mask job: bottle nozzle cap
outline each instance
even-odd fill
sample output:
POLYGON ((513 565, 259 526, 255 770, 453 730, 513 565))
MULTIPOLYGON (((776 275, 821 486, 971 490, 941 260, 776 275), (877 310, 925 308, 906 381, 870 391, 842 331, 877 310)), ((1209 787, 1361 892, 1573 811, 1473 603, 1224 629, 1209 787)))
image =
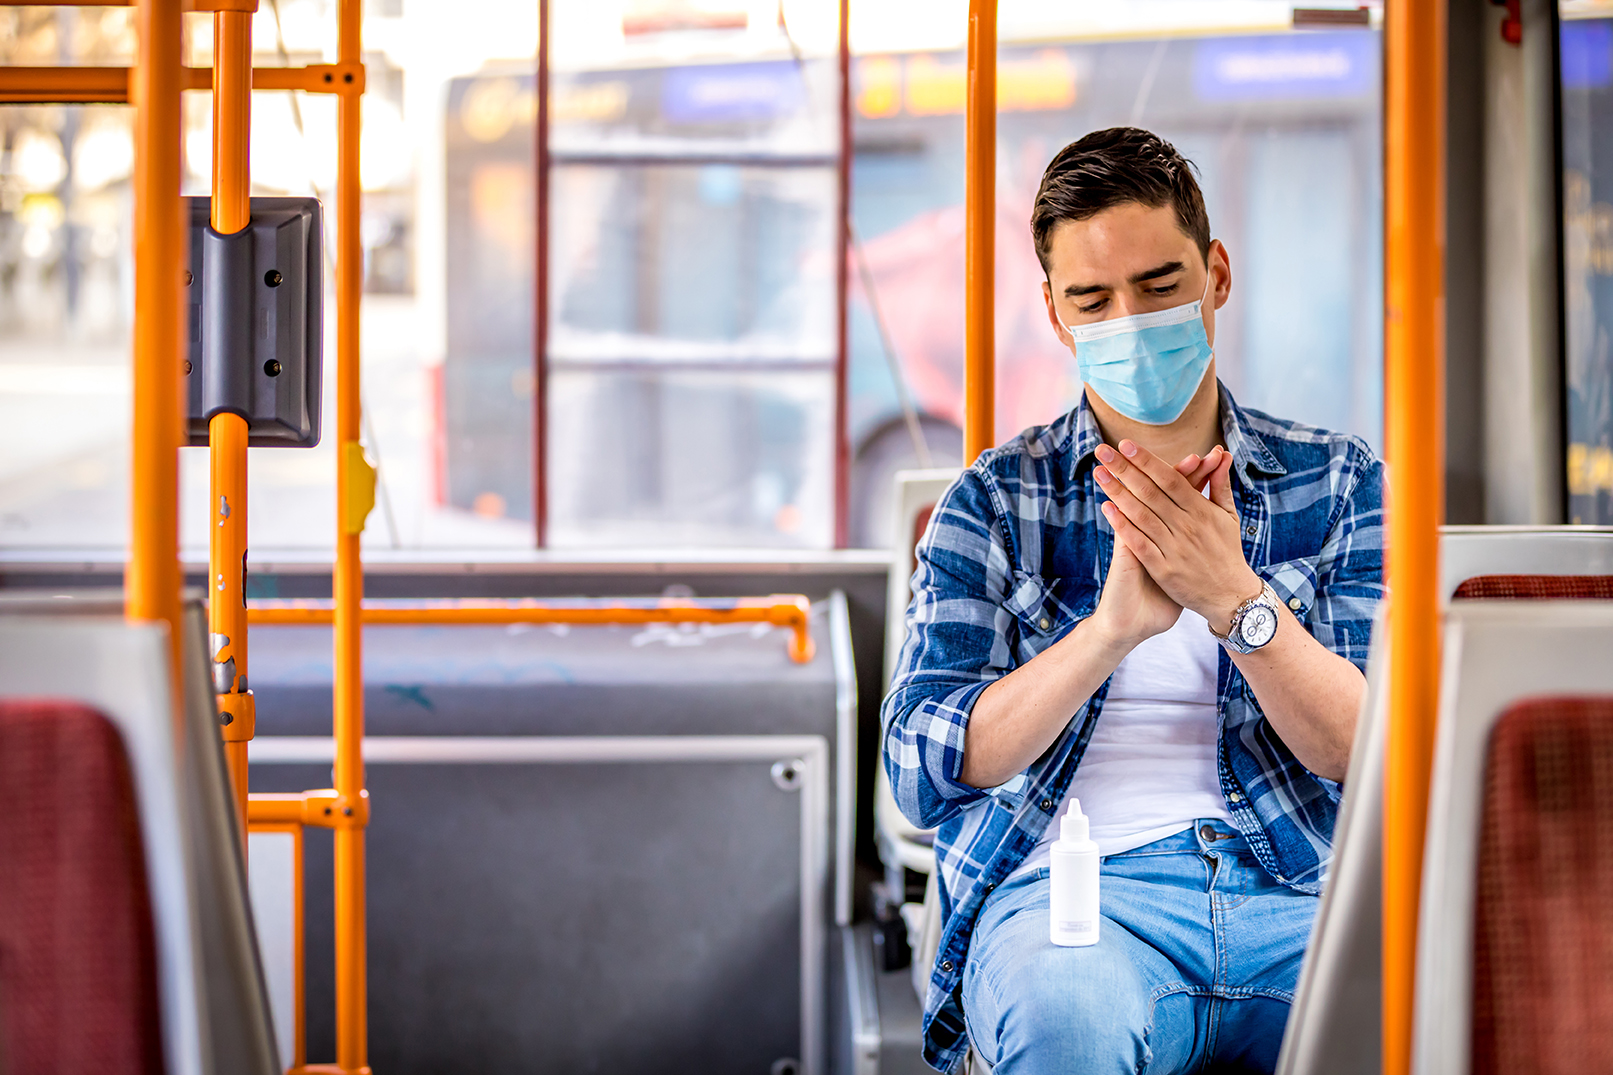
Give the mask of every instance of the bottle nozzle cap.
POLYGON ((1061 825, 1061 837, 1066 840, 1085 841, 1089 839, 1090 833, 1090 825, 1089 820, 1082 812, 1078 798, 1071 798, 1066 812, 1063 817, 1061 825))

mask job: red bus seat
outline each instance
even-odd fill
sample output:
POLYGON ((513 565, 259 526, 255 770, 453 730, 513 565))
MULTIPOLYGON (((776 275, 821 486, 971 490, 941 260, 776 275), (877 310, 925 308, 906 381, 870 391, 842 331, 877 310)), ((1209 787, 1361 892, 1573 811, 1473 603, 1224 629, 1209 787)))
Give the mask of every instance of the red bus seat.
POLYGON ((120 736, 107 717, 84 704, 46 699, 0 699, 0 888, 0 1057, 10 1075, 44 1075, 55 1072, 94 1072, 98 1075, 159 1075, 163 1070, 155 940, 143 844, 129 760, 120 736))
POLYGON ((1470 1075, 1475 1072, 1560 1072, 1604 1069, 1613 1030, 1592 1025, 1613 999, 1613 981, 1595 983, 1613 953, 1613 912, 1584 905, 1609 890, 1613 870, 1613 697, 1613 601, 1454 601, 1445 619, 1443 684, 1436 731, 1418 942, 1414 1066, 1419 1075, 1470 1075), (1573 846, 1598 831, 1603 846, 1573 846), (1520 1048, 1531 1053, 1529 1061, 1514 1063, 1520 1048))
POLYGON ((1613 883, 1613 696, 1537 698, 1516 703, 1500 717, 1491 733, 1484 777, 1474 921, 1472 1075, 1562 1075, 1605 1068, 1613 1050, 1613 903, 1606 896, 1613 883))
MULTIPOLYGON (((12 1015, 29 1010, 16 997, 10 964, 13 922, 41 912, 38 893, 10 869, 16 854, 33 853, 62 915, 75 914, 81 900, 115 918, 124 895, 118 883, 77 873, 82 853, 108 857, 99 840, 131 840, 141 854, 123 866, 140 880, 154 969, 143 990, 158 1027, 157 1070, 180 1075, 281 1075, 253 926, 208 672, 205 617, 199 605, 188 603, 183 623, 184 679, 172 684, 167 631, 156 625, 127 623, 116 595, 69 600, 9 594, 0 604, 0 700, 10 713, 27 713, 45 697, 80 714, 54 739, 22 720, 0 743, 0 972, 0 1071, 7 1075, 136 1069, 46 1056, 26 1062, 12 1052, 12 1015), (56 842, 17 843, 9 824, 48 808, 56 842), (91 771, 79 753, 97 742, 115 744, 117 763, 102 758, 91 771), (124 805, 109 815, 105 802, 77 803, 109 788, 118 789, 124 805), (53 767, 73 777, 63 792, 48 783, 53 767)), ((105 936, 102 925, 69 927, 66 936, 94 957, 105 936)), ((100 968, 115 991, 121 981, 109 947, 100 968)), ((59 1031, 29 1015, 27 1033, 59 1038, 59 1031)), ((79 981, 78 953, 56 971, 63 981, 79 981)), ((25 1055, 38 1058, 41 1046, 31 1039, 25 1055)), ((54 988, 49 978, 29 977, 43 988, 54 988)))

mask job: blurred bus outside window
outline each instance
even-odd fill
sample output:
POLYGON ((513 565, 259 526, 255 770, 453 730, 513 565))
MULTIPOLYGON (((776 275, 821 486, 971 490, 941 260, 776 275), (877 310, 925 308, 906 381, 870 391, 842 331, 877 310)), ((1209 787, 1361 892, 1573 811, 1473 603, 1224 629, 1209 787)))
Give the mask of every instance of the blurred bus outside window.
POLYGON ((1568 522, 1576 524, 1613 524, 1613 354, 1609 354, 1613 330, 1613 3, 1577 1, 1561 3, 1560 45, 1562 121, 1564 304, 1568 522))
MULTIPOLYGON (((552 0, 550 312, 547 438, 550 542, 556 549, 828 547, 833 535, 834 237, 838 120, 835 3, 809 0, 552 0)), ((1000 15, 997 440, 1064 412, 1080 391, 1074 364, 1047 327, 1028 230, 1029 203, 1048 157, 1096 127, 1133 123, 1159 131, 1201 167, 1212 224, 1233 255, 1234 292, 1217 325, 1220 373, 1243 404, 1381 440, 1380 32, 1373 26, 1323 31, 1294 28, 1292 4, 1269 1, 1003 3, 1000 15)), ((367 446, 380 463, 381 495, 364 537, 367 550, 511 555, 533 546, 533 317, 536 4, 486 0, 473 20, 443 0, 373 0, 365 23, 363 351, 367 446)), ((127 109, 0 107, 0 549, 122 550, 127 530, 128 176, 131 159, 127 109)), ((853 0, 854 141, 849 375, 853 544, 884 544, 890 474, 923 461, 956 465, 961 447, 964 0, 853 0), (900 384, 917 412, 923 453, 902 417, 900 384)), ((335 507, 330 434, 314 451, 252 450, 252 555, 328 551, 335 507)), ((255 93, 251 160, 256 194, 332 194, 335 168, 335 101, 314 94, 255 93)), ((128 9, 0 9, 0 63, 125 63, 133 48, 128 9)), ((332 0, 264 0, 253 26, 257 65, 320 63, 335 55, 332 0)), ((207 193, 210 98, 186 94, 186 193, 207 193)), ((184 452, 186 552, 205 559, 206 452, 184 452)), ((211 61, 209 20, 186 15, 190 61, 211 61)), ((327 400, 332 388, 334 316, 327 316, 327 400)))

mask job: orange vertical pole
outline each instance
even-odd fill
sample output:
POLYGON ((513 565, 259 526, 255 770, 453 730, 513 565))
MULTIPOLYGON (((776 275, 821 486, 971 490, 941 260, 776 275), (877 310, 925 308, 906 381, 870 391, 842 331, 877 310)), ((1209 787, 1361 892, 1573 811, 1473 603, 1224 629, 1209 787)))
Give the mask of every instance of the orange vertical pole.
MULTIPOLYGON (((333 579, 334 617, 334 780, 339 809, 351 820, 334 831, 336 1044, 338 1068, 347 1073, 368 1072, 365 889, 362 636, 363 573, 360 544, 366 510, 355 506, 362 490, 373 490, 373 478, 360 447, 360 305, 362 288, 360 135, 362 97, 356 91, 339 94, 338 130, 339 152, 336 191, 336 259, 337 351, 336 400, 338 529, 333 579)), ((338 62, 357 65, 361 59, 362 0, 338 0, 338 62)))
POLYGON ((181 681, 180 572, 178 553, 178 451, 181 441, 182 389, 181 354, 183 243, 180 197, 181 0, 139 0, 136 13, 138 53, 131 81, 131 95, 136 106, 134 190, 135 302, 133 348, 131 530, 126 586, 126 613, 131 620, 162 621, 169 625, 176 701, 181 681))
POLYGON ((1389 551, 1390 708, 1385 799, 1383 957, 1383 1073, 1409 1075, 1412 1060, 1416 941, 1439 678, 1438 531, 1443 506, 1444 216, 1445 0, 1391 0, 1386 9, 1386 115, 1385 192, 1386 314, 1385 323, 1389 551))
MULTIPOLYGON (((247 629, 244 582, 247 547, 247 502, 248 424, 242 415, 223 411, 209 421, 211 477, 210 501, 209 616, 214 683, 221 711, 231 716, 223 732, 244 849, 248 787, 247 744, 254 734, 255 716, 247 676, 247 629)), ((219 11, 214 16, 213 113, 211 228, 222 235, 241 231, 250 225, 249 133, 252 71, 251 37, 252 13, 241 11, 219 11)))
POLYGON ((967 37, 966 184, 964 439, 964 464, 970 466, 980 453, 994 446, 994 257, 997 12, 996 0, 970 0, 967 37))

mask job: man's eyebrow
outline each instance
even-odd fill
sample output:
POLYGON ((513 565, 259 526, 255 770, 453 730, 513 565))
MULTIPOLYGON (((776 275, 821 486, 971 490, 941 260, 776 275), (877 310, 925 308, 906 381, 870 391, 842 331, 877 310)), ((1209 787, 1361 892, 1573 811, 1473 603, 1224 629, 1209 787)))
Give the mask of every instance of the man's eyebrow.
MULTIPOLYGON (((1180 261, 1172 261, 1133 275, 1128 278, 1129 283, 1136 284, 1185 271, 1186 265, 1180 261)), ((1064 289, 1064 296, 1072 298, 1112 289, 1112 285, 1102 284, 1088 284, 1084 285, 1070 285, 1064 289)))
POLYGON ((1130 276, 1129 282, 1135 284, 1140 283, 1176 273, 1185 271, 1186 265, 1180 261, 1171 261, 1146 271, 1130 276))

